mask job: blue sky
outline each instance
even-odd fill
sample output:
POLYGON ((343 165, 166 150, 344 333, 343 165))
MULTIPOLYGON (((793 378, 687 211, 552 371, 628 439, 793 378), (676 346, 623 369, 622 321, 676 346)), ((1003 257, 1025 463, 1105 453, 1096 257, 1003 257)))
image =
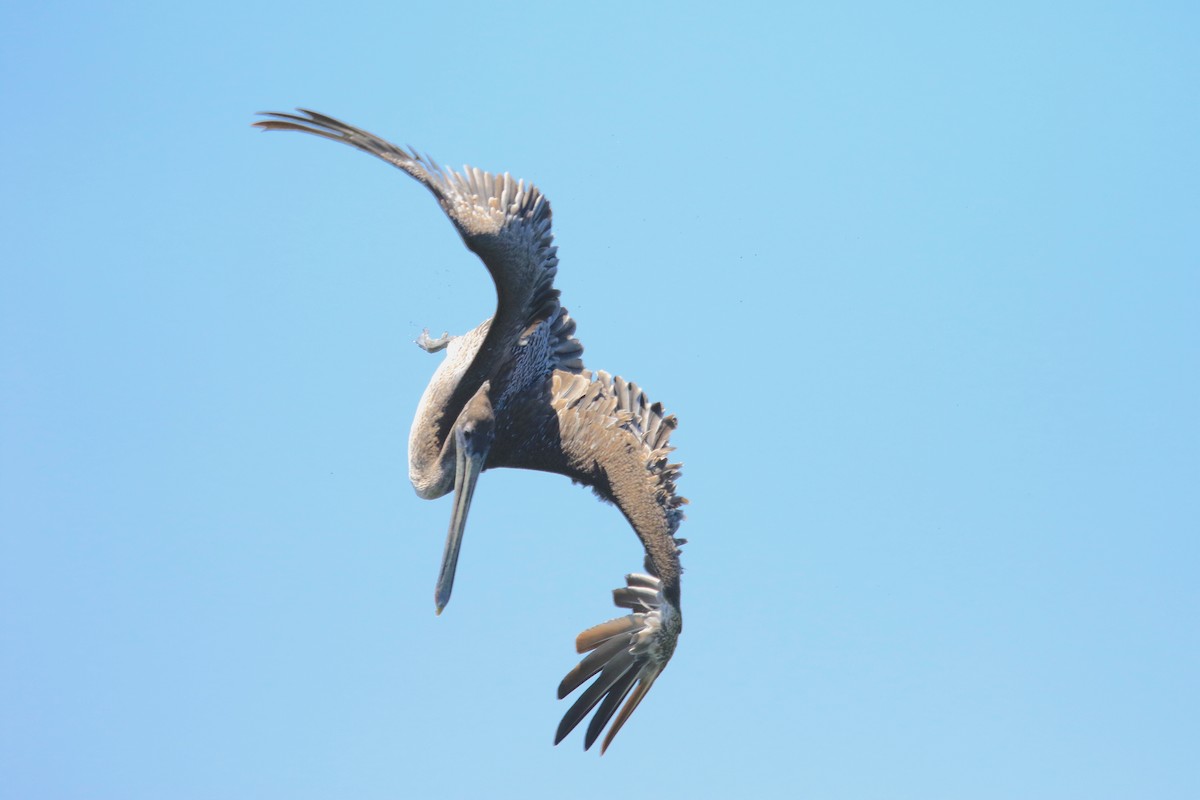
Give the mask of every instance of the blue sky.
POLYGON ((1200 353, 1200 15, 1191 4, 855 4, 836 7, 511 4, 195 4, 180 8, 46 3, 0 8, 0 88, 4 101, 0 290, 0 795, 17 798, 601 797, 1022 798, 1182 798, 1200 795, 1198 773, 1200 353), (419 501, 407 483, 406 438, 416 402, 437 361, 410 344, 422 328, 463 332, 492 312, 493 288, 429 196, 400 173, 351 149, 307 137, 253 132, 253 111, 317 108, 455 166, 465 163, 534 180, 554 204, 564 302, 578 321, 588 365, 635 379, 682 420, 674 439, 685 468, 684 634, 672 664, 604 758, 551 738, 565 705, 554 699, 578 630, 615 615, 608 592, 641 563, 640 545, 617 512, 557 475, 495 471, 479 481, 452 605, 437 619, 431 599, 450 503, 419 501))

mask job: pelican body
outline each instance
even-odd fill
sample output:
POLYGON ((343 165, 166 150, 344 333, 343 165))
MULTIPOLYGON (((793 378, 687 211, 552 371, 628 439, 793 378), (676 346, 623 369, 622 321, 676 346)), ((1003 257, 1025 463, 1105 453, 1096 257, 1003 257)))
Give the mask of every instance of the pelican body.
POLYGON ((556 745, 596 707, 583 742, 588 749, 612 720, 601 748, 602 754, 672 657, 681 628, 679 548, 685 541, 675 537, 686 501, 674 491, 680 465, 668 463, 669 437, 677 422, 635 384, 603 372, 585 371, 575 326, 552 283, 558 267, 549 202, 533 185, 467 167, 460 174, 331 117, 301 109, 298 114, 268 113, 254 125, 266 130, 300 131, 347 144, 389 162, 420 182, 433 194, 470 249, 480 257, 495 283, 498 300, 494 315, 463 336, 431 338, 424 332, 416 343, 428 352, 447 352, 422 396, 409 439, 410 478, 419 497, 431 499, 454 493, 451 521, 434 596, 439 615, 448 603, 474 487, 482 471, 505 466, 564 474, 617 506, 636 532, 645 550, 645 572, 626 575, 626 585, 613 591, 615 604, 631 613, 585 630, 575 639, 578 653, 588 653, 562 681, 557 694, 562 699, 598 675, 569 708, 556 732, 556 745))

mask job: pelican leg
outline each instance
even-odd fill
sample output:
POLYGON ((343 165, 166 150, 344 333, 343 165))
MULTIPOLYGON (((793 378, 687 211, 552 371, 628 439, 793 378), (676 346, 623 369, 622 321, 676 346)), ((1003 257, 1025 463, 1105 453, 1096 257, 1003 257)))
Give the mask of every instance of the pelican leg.
POLYGON ((417 345, 428 353, 435 353, 445 349, 453 337, 446 332, 436 339, 430 337, 428 329, 424 329, 420 335, 415 341, 417 345))

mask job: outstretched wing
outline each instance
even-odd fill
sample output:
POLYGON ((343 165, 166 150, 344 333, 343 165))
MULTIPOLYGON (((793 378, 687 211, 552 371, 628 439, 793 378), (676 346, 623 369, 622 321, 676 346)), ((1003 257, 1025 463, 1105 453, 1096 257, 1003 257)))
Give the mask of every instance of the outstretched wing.
POLYGON ((677 422, 657 403, 651 403, 637 385, 603 372, 572 374, 556 371, 550 385, 550 405, 555 415, 557 460, 531 450, 528 462, 517 460, 511 465, 560 472, 591 487, 600 497, 617 505, 633 528, 644 546, 646 574, 627 575, 628 586, 614 591, 615 604, 634 613, 592 628, 579 635, 576 643, 579 653, 591 651, 558 687, 560 700, 599 674, 568 710, 557 731, 556 744, 597 707, 585 736, 585 749, 593 744, 628 695, 629 699, 616 717, 602 747, 603 751, 648 691, 673 654, 681 628, 679 548, 685 541, 675 537, 686 500, 675 491, 680 465, 669 463, 669 437, 677 422))
MULTIPOLYGON (((573 334, 575 325, 560 307, 558 290, 553 287, 558 261, 551 228, 552 215, 548 200, 532 185, 512 178, 509 174, 496 175, 466 166, 461 174, 435 164, 429 157, 399 147, 372 134, 325 115, 301 108, 298 114, 262 112, 268 119, 253 123, 263 130, 299 131, 348 144, 396 166, 425 186, 436 198, 469 249, 482 259, 497 287, 498 307, 479 353, 459 382, 456 392, 464 396, 452 398, 446 407, 459 409, 486 379, 495 378, 495 370, 528 331, 553 318, 561 321, 552 325, 553 347, 563 363, 575 363, 583 351, 573 334)), ((448 425, 453 423, 454 415, 448 415, 448 425)))

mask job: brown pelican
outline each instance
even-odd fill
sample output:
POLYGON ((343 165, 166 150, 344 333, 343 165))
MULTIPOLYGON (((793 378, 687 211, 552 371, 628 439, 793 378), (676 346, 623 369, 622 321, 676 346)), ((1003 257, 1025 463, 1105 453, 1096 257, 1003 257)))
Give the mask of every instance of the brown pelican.
POLYGON ((428 352, 447 351, 422 397, 409 437, 410 478, 419 496, 430 500, 454 491, 452 516, 435 593, 438 614, 449 600, 467 514, 478 475, 485 469, 512 467, 564 474, 620 508, 645 547, 645 572, 626 575, 626 585, 613 591, 615 605, 632 613, 585 630, 575 639, 578 653, 588 653, 558 686, 560 700, 599 674, 568 710, 556 732, 556 745, 599 704, 585 735, 586 750, 617 714, 600 750, 605 750, 672 657, 681 628, 679 540, 675 536, 686 500, 674 492, 680 465, 668 463, 669 437, 677 422, 635 384, 601 371, 584 371, 576 328, 553 287, 558 261, 552 235, 550 204, 533 185, 468 167, 458 174, 411 150, 407 151, 371 134, 324 115, 299 108, 299 114, 263 112, 269 119, 253 123, 264 130, 298 131, 342 142, 385 160, 420 182, 433 194, 471 251, 480 257, 495 283, 498 299, 496 313, 464 336, 431 338, 426 330, 416 343, 428 352))

